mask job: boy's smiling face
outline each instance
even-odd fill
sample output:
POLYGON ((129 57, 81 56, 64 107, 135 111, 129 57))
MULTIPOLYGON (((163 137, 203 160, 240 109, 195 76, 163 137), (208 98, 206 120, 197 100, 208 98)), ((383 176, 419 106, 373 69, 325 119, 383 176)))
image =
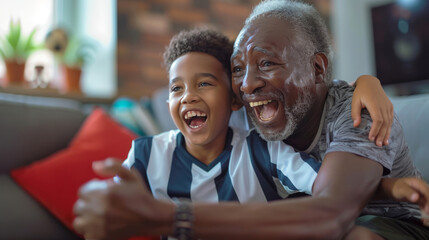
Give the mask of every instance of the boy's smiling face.
POLYGON ((206 53, 194 52, 189 52, 178 58, 172 63, 169 74, 169 110, 174 122, 185 137, 187 150, 190 151, 190 148, 198 147, 223 148, 225 144, 228 124, 231 112, 231 110, 236 110, 240 106, 233 105, 232 94, 230 84, 230 80, 221 63, 214 57, 206 53))

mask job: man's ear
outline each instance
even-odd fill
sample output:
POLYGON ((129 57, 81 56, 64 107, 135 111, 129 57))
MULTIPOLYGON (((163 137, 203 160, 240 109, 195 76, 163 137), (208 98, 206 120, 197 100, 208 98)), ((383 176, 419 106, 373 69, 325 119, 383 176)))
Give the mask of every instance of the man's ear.
POLYGON ((329 65, 327 56, 323 53, 316 53, 314 57, 313 63, 315 72, 316 82, 317 83, 323 83, 327 73, 328 63, 329 65))
POLYGON ((243 105, 242 103, 234 93, 231 94, 233 94, 231 107, 232 111, 236 111, 240 109, 243 105))

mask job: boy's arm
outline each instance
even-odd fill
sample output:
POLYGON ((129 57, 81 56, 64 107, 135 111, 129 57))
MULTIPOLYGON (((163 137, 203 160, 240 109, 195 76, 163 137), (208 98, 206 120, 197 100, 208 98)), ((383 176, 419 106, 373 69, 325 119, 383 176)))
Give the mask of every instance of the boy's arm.
POLYGON ((412 177, 407 178, 382 178, 376 193, 373 200, 388 199, 392 199, 398 201, 409 202, 418 204, 422 210, 427 214, 429 214, 429 186, 423 179, 412 177))
POLYGON ((389 144, 388 140, 390 135, 390 131, 393 121, 394 116, 393 105, 385 93, 378 79, 370 75, 362 75, 353 84, 355 85, 355 89, 352 100, 352 117, 355 127, 359 126, 361 119, 360 113, 363 108, 367 108, 369 112, 373 122, 369 135, 369 140, 374 141, 379 146, 387 145, 389 144))

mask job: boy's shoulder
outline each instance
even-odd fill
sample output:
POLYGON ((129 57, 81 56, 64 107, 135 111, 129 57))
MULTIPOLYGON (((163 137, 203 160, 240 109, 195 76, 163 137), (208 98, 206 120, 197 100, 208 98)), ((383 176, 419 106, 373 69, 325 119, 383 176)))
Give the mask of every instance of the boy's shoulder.
POLYGON ((256 131, 257 130, 253 129, 247 130, 242 128, 232 127, 230 126, 233 132, 233 136, 231 144, 233 145, 237 145, 246 141, 250 139, 261 141, 264 141, 259 135, 256 131))
POLYGON ((171 130, 157 134, 158 135, 147 136, 143 136, 136 139, 134 141, 135 145, 137 143, 151 142, 155 141, 168 142, 175 142, 178 134, 181 132, 177 129, 173 130, 171 130))

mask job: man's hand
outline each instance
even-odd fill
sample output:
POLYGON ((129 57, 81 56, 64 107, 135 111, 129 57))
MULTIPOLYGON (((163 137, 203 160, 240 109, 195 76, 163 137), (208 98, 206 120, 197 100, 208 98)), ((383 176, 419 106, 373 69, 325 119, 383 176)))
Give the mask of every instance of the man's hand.
POLYGON ((354 127, 359 127, 361 120, 361 110, 366 107, 369 112, 373 122, 369 135, 370 141, 375 141, 376 145, 381 146, 389 144, 388 140, 390 136, 390 132, 394 117, 393 105, 385 93, 378 79, 369 75, 362 75, 357 80, 355 84, 355 89, 352 100, 352 118, 354 121, 354 127))
MULTIPOLYGON (((413 178, 383 178, 380 183, 380 189, 384 196, 384 197, 391 198, 397 201, 408 202, 414 203, 418 204, 422 211, 422 215, 429 215, 429 186, 424 180, 417 178, 413 178)), ((427 219, 422 219, 425 225, 429 225, 429 219, 425 218, 427 219)))
POLYGON ((87 239, 118 239, 141 235, 160 235, 165 232, 169 233, 172 223, 174 208, 173 204, 165 203, 154 199, 147 189, 139 173, 133 169, 129 170, 121 166, 119 161, 112 159, 93 163, 93 169, 96 173, 102 176, 118 176, 121 180, 115 181, 111 179, 103 181, 97 180, 93 180, 82 186, 79 191, 79 198, 74 207, 74 212, 76 217, 73 223, 75 230, 83 235, 87 239), (165 219, 172 219, 170 222, 165 219))

